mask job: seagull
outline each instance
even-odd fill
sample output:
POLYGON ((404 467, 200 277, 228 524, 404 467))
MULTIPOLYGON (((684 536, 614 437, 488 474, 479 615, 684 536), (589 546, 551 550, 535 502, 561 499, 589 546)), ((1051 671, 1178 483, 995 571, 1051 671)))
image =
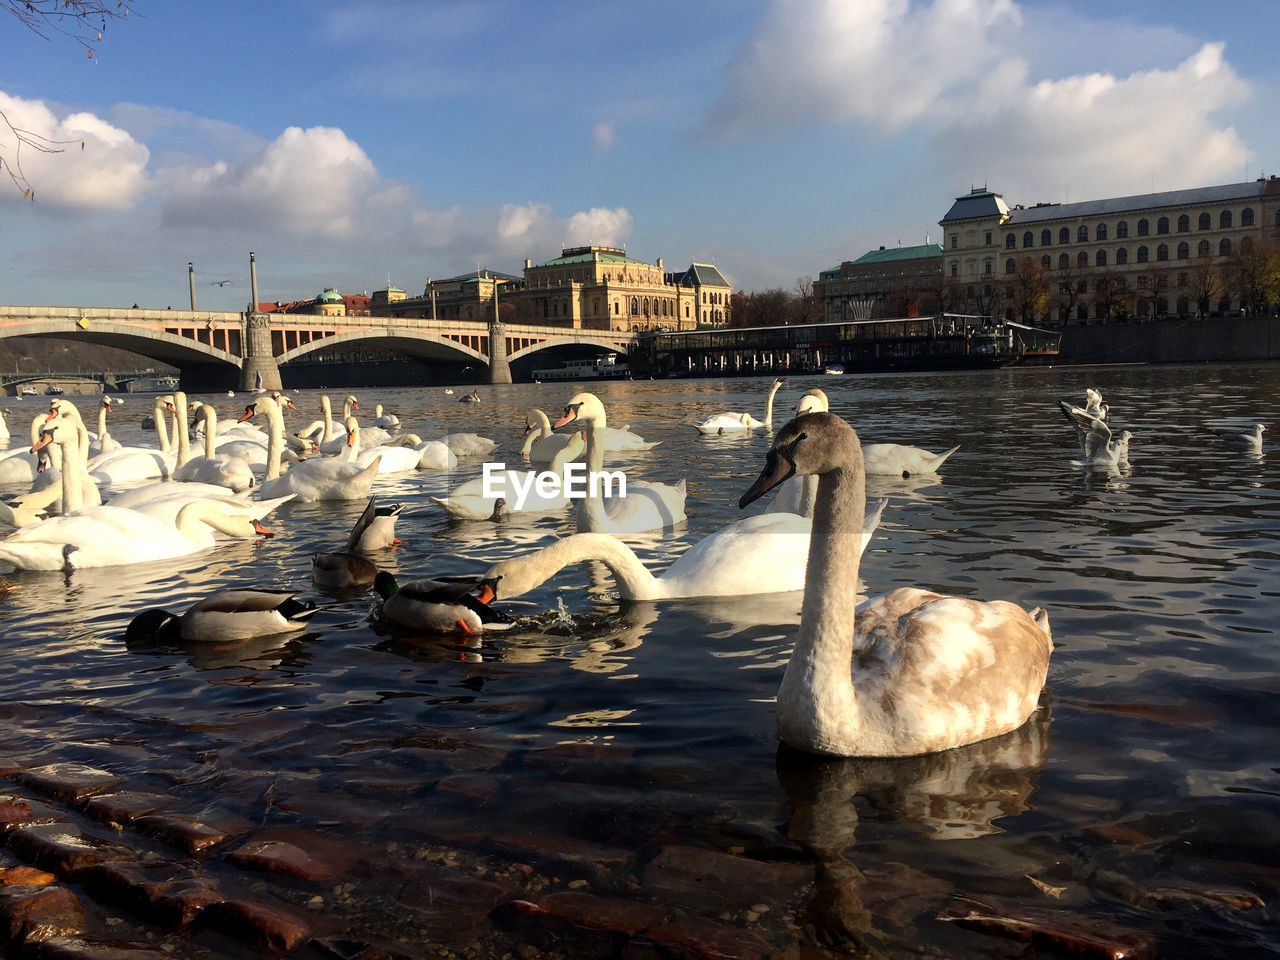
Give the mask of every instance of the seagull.
POLYGON ((226 280, 214 281, 210 282, 210 285, 213 285, 221 287, 232 282, 231 278, 226 280))
POLYGON ((1086 465, 1116 467, 1129 466, 1128 451, 1129 443, 1133 435, 1129 430, 1122 431, 1118 438, 1114 437, 1110 428, 1099 417, 1086 415, 1081 409, 1077 408, 1067 415, 1077 427, 1084 461, 1086 465))
POLYGON ((1249 452, 1261 454, 1262 450, 1262 433, 1267 430, 1266 426, 1260 423, 1256 423, 1252 431, 1245 433, 1224 433, 1220 434, 1221 439, 1229 445, 1243 448, 1249 452))

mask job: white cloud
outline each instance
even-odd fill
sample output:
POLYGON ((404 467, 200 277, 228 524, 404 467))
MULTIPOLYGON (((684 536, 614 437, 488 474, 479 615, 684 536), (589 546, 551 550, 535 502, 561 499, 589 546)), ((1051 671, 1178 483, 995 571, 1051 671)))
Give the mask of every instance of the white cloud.
MULTIPOLYGON (((1024 11, 1011 0, 860 0, 775 0, 728 70, 725 87, 708 114, 708 129, 721 138, 765 137, 799 124, 851 125, 882 134, 920 129, 933 141, 929 149, 940 169, 955 171, 957 183, 985 173, 989 185, 1019 199, 1050 200, 1045 190, 1070 190, 1071 200, 1150 190, 1198 185, 1237 174, 1250 153, 1238 134, 1219 117, 1248 98, 1251 89, 1228 64, 1221 44, 1205 44, 1175 65, 1122 74, 1100 71, 1034 79, 1032 65, 1063 60, 1059 55, 1038 58, 1031 40, 1088 51, 1091 35, 1103 30, 1103 25, 1075 20, 1080 36, 1051 35, 1038 28, 1023 34, 1024 11)), ((1168 52, 1171 44, 1164 36, 1159 49, 1168 52)))
POLYGON ((614 145, 616 132, 614 121, 603 121, 596 124, 592 132, 592 138, 596 151, 601 153, 608 152, 614 145))
POLYGON ((272 142, 245 159, 232 163, 221 161, 193 169, 174 171, 165 180, 162 222, 166 225, 269 225, 289 233, 353 239, 365 228, 366 202, 382 187, 373 164, 361 148, 339 129, 323 127, 290 127, 272 142))
POLYGON ((565 243, 569 245, 594 245, 623 246, 632 229, 632 218, 629 212, 623 208, 611 209, 594 208, 571 215, 568 221, 565 230, 565 243))
MULTIPOLYGON (((147 148, 123 130, 89 113, 72 113, 60 119, 44 102, 19 99, 0 92, 0 108, 8 122, 0 121, 0 155, 7 167, 18 168, 34 191, 36 202, 66 211, 125 210, 135 205, 148 188, 147 167, 150 155, 147 148), (33 140, 47 145, 51 152, 43 152, 30 144, 18 144, 14 129, 24 131, 33 140)), ((7 186, 0 190, 0 198, 8 200, 20 199, 21 195, 7 186)))

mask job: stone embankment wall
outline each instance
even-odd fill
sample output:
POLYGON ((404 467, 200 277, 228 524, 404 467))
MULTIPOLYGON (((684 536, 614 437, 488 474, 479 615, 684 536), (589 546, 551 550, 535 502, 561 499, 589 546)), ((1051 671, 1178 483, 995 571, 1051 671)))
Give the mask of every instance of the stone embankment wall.
POLYGON ((1139 323, 1104 324, 1071 326, 1065 329, 1056 363, 1147 363, 1270 360, 1280 359, 1280 316, 1250 318, 1177 319, 1139 323))

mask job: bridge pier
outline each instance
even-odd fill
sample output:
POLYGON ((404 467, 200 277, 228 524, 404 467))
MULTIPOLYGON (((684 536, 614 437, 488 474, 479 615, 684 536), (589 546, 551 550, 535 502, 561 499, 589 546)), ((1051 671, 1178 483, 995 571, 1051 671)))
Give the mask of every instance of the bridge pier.
POLYGON ((247 334, 241 377, 240 389, 247 391, 259 388, 270 391, 283 389, 279 366, 272 352, 269 317, 264 314, 252 313, 247 316, 247 334))
POLYGON ((489 384, 509 384, 513 383, 507 354, 504 324, 495 319, 490 322, 488 330, 489 338, 489 384))

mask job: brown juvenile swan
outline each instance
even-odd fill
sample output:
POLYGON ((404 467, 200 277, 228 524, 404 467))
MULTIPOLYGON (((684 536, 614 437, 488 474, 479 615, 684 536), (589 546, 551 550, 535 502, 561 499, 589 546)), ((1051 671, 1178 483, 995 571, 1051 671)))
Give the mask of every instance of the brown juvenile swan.
POLYGON ((1003 734, 1021 726, 1035 710, 1045 680, 1052 643, 1047 614, 1039 608, 1029 612, 1008 601, 981 602, 908 587, 856 604, 860 536, 865 508, 865 478, 859 441, 852 427, 829 412, 800 415, 781 430, 771 447, 764 470, 739 502, 742 508, 791 475, 819 477, 799 632, 777 696, 777 721, 782 741, 798 749, 831 756, 905 756, 943 750, 1003 734))

